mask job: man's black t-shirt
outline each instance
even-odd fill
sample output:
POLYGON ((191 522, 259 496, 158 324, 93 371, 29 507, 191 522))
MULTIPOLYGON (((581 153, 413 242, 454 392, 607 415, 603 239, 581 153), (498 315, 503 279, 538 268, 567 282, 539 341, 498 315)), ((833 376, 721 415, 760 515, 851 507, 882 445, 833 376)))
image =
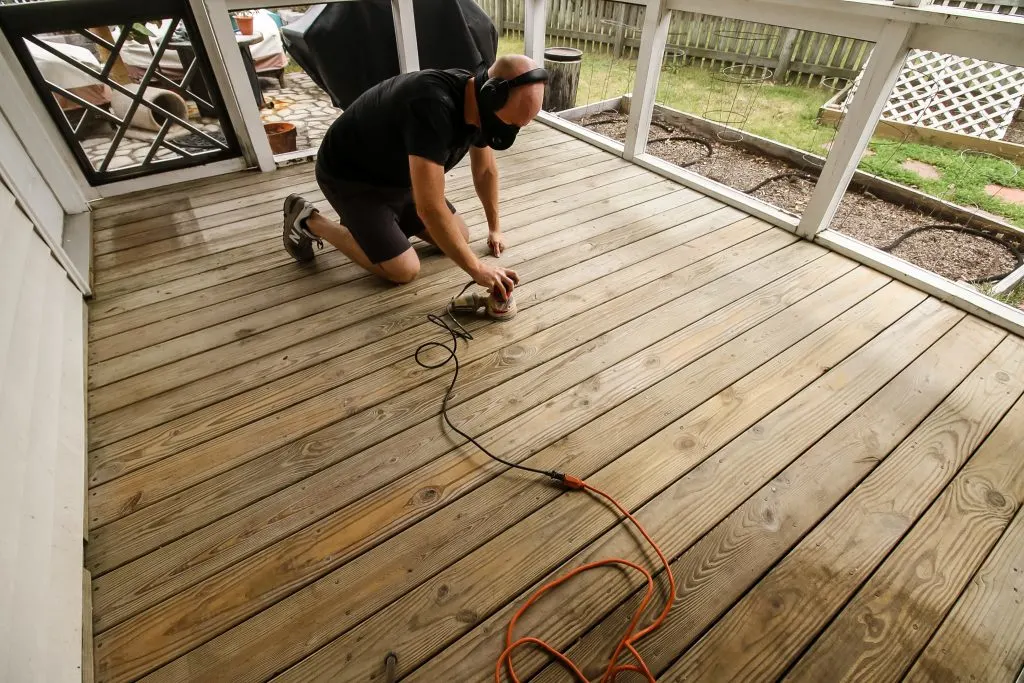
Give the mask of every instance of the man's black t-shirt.
POLYGON ((430 69, 391 78, 366 91, 331 125, 320 147, 319 162, 327 173, 340 179, 387 187, 411 187, 408 155, 424 157, 442 165, 447 172, 461 160, 478 137, 478 129, 464 122, 465 87, 470 75, 467 71, 430 69))

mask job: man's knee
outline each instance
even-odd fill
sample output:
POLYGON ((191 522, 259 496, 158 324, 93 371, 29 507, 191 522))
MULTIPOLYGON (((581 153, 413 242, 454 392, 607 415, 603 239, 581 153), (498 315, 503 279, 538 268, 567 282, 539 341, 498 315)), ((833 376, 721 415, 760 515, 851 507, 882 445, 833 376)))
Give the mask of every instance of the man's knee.
POLYGON ((415 280, 420 271, 420 262, 414 250, 410 249, 400 256, 379 265, 385 278, 396 284, 407 284, 415 280))
POLYGON ((416 279, 420 270, 418 262, 414 267, 404 268, 391 272, 385 274, 388 279, 396 284, 406 284, 410 283, 416 279))

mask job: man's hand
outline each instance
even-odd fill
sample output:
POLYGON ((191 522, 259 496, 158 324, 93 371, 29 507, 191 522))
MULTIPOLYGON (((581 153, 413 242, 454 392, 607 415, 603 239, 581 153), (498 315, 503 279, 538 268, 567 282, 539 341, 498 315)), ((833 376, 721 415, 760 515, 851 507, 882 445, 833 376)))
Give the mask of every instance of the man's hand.
POLYGON ((489 231, 487 243, 491 254, 495 257, 500 257, 506 246, 502 234, 499 230, 489 231))
POLYGON ((519 277, 513 270, 491 266, 481 262, 479 266, 472 275, 475 282, 479 285, 502 295, 505 300, 509 298, 514 288, 519 282, 519 277))

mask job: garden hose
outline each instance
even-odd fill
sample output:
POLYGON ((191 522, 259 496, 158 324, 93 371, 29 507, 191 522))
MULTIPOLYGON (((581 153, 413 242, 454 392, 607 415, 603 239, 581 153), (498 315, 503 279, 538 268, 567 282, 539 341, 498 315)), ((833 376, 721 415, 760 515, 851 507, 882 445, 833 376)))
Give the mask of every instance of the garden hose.
POLYGON ((1013 245, 991 234, 981 230, 965 227, 941 224, 932 224, 911 229, 903 233, 889 244, 881 247, 881 250, 890 253, 906 240, 914 235, 929 231, 942 231, 964 233, 985 239, 1009 251, 1014 257, 1016 264, 1014 268, 1003 274, 970 280, 968 282, 975 284, 997 282, 1005 278, 1018 268, 1024 265, 1024 254, 1013 245))

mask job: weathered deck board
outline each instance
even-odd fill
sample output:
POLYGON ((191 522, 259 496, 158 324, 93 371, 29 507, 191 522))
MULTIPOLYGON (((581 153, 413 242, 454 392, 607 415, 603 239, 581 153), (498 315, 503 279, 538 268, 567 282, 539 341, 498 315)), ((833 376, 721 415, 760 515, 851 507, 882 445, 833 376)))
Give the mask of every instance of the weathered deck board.
MULTIPOLYGON (((693 642, 706 629, 872 470, 963 380, 1003 337, 977 320, 966 320, 948 333, 857 410, 750 497, 673 561, 673 570, 681 589, 677 607, 663 627, 646 641, 647 662, 658 672, 665 670, 682 646, 693 642), (892 405, 900 405, 902 410, 892 411, 892 405)), ((599 667, 610 654, 605 648, 625 627, 637 603, 635 597, 626 602, 569 650, 575 660, 585 665, 588 671, 599 667)), ((558 680, 560 672, 551 667, 537 678, 538 683, 558 680)), ((447 654, 468 656, 469 643, 459 643, 447 654)), ((569 626, 580 630, 593 626, 593 615, 589 619, 569 626)), ((611 586, 612 595, 621 595, 621 588, 611 586)), ((525 673, 531 668, 520 665, 525 673)))
MULTIPOLYGON (((159 544, 177 537, 171 529, 182 523, 186 530, 200 526, 278 489, 301 480, 415 424, 434 415, 432 401, 447 381, 443 376, 427 375, 425 383, 325 428, 179 494, 96 531, 96 538, 129 536, 151 544, 159 544), (173 508, 189 510, 187 515, 178 515, 172 525, 151 523, 173 508)), ((647 273, 633 266, 598 281, 579 294, 568 293, 539 305, 535 311, 522 311, 523 327, 513 331, 504 326, 483 330, 476 325, 477 343, 464 351, 466 375, 453 399, 453 407, 492 387, 491 381, 511 377, 542 362, 571 347, 624 321, 634 313, 640 315, 667 302, 674 280, 684 278, 688 286, 697 287, 731 271, 752 254, 764 253, 790 242, 775 234, 758 245, 745 243, 717 253, 680 270, 667 269, 648 286, 644 286, 597 306, 611 290, 627 291, 627 283, 641 284, 662 257, 641 264, 647 273), (568 321, 565 327, 526 339, 549 315, 568 321), (474 361, 483 359, 496 370, 479 371, 474 361), (594 323, 590 311, 606 321, 594 323), (584 310, 588 315, 571 315, 584 310)), ((383 466, 375 452, 366 451, 356 460, 339 467, 336 475, 346 478, 346 496, 366 482, 362 473, 407 466, 413 457, 383 466)), ((96 559, 101 563, 104 554, 122 555, 137 543, 97 542, 97 547, 108 549, 96 559)), ((104 564, 120 564, 111 557, 104 564)), ((415 372, 410 361, 405 372, 415 372)), ((526 409, 519 406, 515 415, 526 409)))
MULTIPOLYGON (((233 387, 236 393, 244 390, 254 371, 270 380, 304 368, 304 363, 313 363, 339 355, 339 335, 349 334, 354 329, 381 330, 375 338, 382 338, 416 324, 423 324, 422 308, 412 317, 406 313, 413 308, 401 306, 366 322, 337 329, 319 328, 320 335, 296 345, 293 341, 287 364, 272 358, 252 360, 235 370, 221 371, 207 379, 137 405, 146 422, 129 422, 128 427, 142 428, 161 423, 224 398, 224 386, 233 387)), ((651 237, 689 219, 724 210, 719 203, 704 198, 699 201, 693 193, 679 190, 614 215, 606 216, 576 227, 574 233, 559 235, 557 231, 545 237, 552 251, 547 250, 544 243, 517 247, 520 256, 515 257, 518 270, 544 273, 544 262, 554 261, 571 268, 576 264, 595 259, 620 260, 626 253, 637 252, 642 261, 645 246, 629 247, 629 252, 619 250, 619 257, 603 256, 617 246, 615 239, 600 237, 615 225, 633 226, 642 236, 651 237), (522 260, 528 248, 538 258, 522 260), (692 206, 680 207, 691 202, 692 206)), ((93 419, 96 444, 105 444, 132 433, 107 434, 105 424, 124 424, 123 413, 116 413, 108 417, 100 415, 93 419)), ((536 286, 533 295, 523 302, 527 306, 542 299, 536 286)), ((735 219, 737 213, 723 214, 735 219)), ((430 310, 438 305, 436 301, 430 304, 430 310)), ((442 288, 441 301, 447 292, 442 288)))
MULTIPOLYGON (((551 560, 567 558, 597 540, 598 555, 623 556, 623 551, 636 545, 631 533, 619 532, 624 541, 607 549, 599 540, 617 518, 607 507, 598 507, 586 496, 561 496, 553 503, 355 627, 285 673, 282 680, 365 680, 372 671, 371 657, 354 666, 350 660, 356 649, 368 649, 367 641, 403 651, 403 667, 417 666, 422 659, 470 630, 460 614, 470 609, 480 617, 527 589, 553 568, 551 560), (444 614, 436 614, 433 597, 448 586, 444 614), (513 540, 518 551, 514 559, 505 551, 513 540)), ((918 300, 916 291, 903 298, 889 288, 881 295, 874 296, 830 322, 691 412, 648 436, 590 479, 599 487, 616 491, 620 501, 643 512, 658 511, 641 517, 665 543, 666 527, 678 528, 679 502, 685 510, 695 510, 707 502, 703 499, 719 465, 719 457, 706 461, 716 450, 751 427, 756 420, 819 377, 822 366, 837 363, 883 330, 918 300), (692 470, 699 472, 695 479, 676 479, 692 470), (889 299, 893 304, 882 312, 882 299, 889 299)), ((724 490, 738 496, 751 460, 739 458, 724 490)), ((916 330, 927 314, 923 311, 908 325, 895 325, 887 331, 916 330)), ((858 369, 879 361, 879 351, 860 354, 858 369)), ((634 433, 623 425, 616 430, 621 434, 634 433)), ((841 300, 835 286, 827 294, 841 300)), ((631 415, 633 423, 643 424, 647 421, 631 415)), ((787 413, 794 421, 799 415, 787 413)))
POLYGON ((905 680, 912 681, 963 680, 1013 680, 1024 667, 1024 612, 1020 607, 1024 590, 1024 515, 1019 508, 1014 520, 918 659, 905 680))
MULTIPOLYGON (((515 415, 510 410, 495 410, 495 405, 503 407, 498 395, 515 392, 520 407, 537 404, 556 395, 561 387, 570 388, 597 368, 615 364, 638 352, 666 332, 674 332, 693 323, 711 306, 729 304, 729 293, 711 303, 706 298, 710 292, 703 291, 693 296, 685 296, 638 319, 620 325, 567 355, 562 355, 529 370, 518 369, 523 374, 500 386, 501 373, 493 371, 503 366, 484 362, 468 366, 465 387, 486 379, 496 386, 474 399, 472 424, 481 434, 497 427, 515 415), (557 378, 545 381, 541 387, 535 386, 539 377, 554 375, 557 370, 557 378)), ((201 568, 197 555, 205 554, 197 547, 231 545, 236 551, 253 544, 257 537, 289 535, 284 519, 293 509, 303 509, 303 517, 313 514, 321 518, 319 535, 323 536, 333 527, 340 531, 350 523, 349 515, 343 514, 325 522, 322 517, 341 507, 337 490, 343 490, 342 501, 352 495, 338 478, 320 476, 315 483, 307 479, 298 489, 290 487, 261 502, 257 509, 247 508, 233 520, 223 520, 204 529, 198 538, 184 538, 137 563, 111 573, 108 583, 114 592, 126 594, 124 589, 156 587, 150 567, 169 569, 175 582, 193 580, 201 568), (270 519, 280 528, 275 534, 269 526, 270 519), (303 505, 297 505, 299 498, 308 501, 303 505), (228 538, 236 538, 237 542, 226 542, 228 538), (239 529, 239 520, 246 520, 239 529), (226 536, 221 529, 231 531, 226 536), (189 566, 178 568, 179 563, 189 566)), ((539 356, 548 353, 551 347, 558 348, 561 339, 576 341, 568 323, 534 337, 539 356)), ((368 492, 389 482, 382 476, 371 476, 368 482, 360 482, 358 489, 368 492)), ((820 272, 829 262, 808 271, 801 283, 835 275, 820 272)), ((740 324, 750 324, 740 316, 754 317, 748 308, 734 307, 733 314, 740 324)), ((389 499, 393 495, 386 493, 371 493, 360 501, 360 508, 375 498, 389 499)), ((798 296, 801 289, 787 282, 790 296, 798 296)), ((335 474, 348 476, 348 467, 335 469, 335 474)), ((777 290, 788 291, 781 285, 765 294, 772 295, 777 290)), ((803 253, 795 257, 812 258, 818 255, 803 253)), ((218 563, 230 563, 230 557, 223 557, 218 563)), ((289 552, 277 552, 277 556, 287 556, 289 552)), ((287 542, 296 542, 294 535, 287 542)), ((403 486, 417 486, 406 482, 403 486)))
MULTIPOLYGON (((639 645, 660 680, 800 678, 1003 676, 1024 659, 1015 612, 1004 605, 1020 582, 1022 472, 1011 451, 1023 438, 1024 342, 898 283, 550 129, 535 125, 501 156, 503 225, 511 246, 502 261, 520 271, 519 316, 509 323, 472 320, 451 417, 509 460, 591 478, 636 511, 669 555, 681 587, 676 607, 662 629, 639 645), (992 645, 965 653, 954 647, 963 632, 992 645), (884 639, 862 632, 867 614, 885 623, 884 639), (949 558, 942 574, 922 572, 936 554, 949 558)), ((295 190, 322 202, 307 164, 268 175, 238 174, 102 203, 96 213, 97 296, 90 306, 90 569, 97 681, 366 680, 380 673, 385 651, 399 652, 399 674, 409 681, 490 680, 508 618, 538 583, 582 562, 613 554, 650 562, 650 554, 604 505, 505 469, 451 436, 436 414, 451 371, 423 370, 410 357, 421 342, 441 337, 424 315, 438 309, 467 278, 430 248, 420 245, 421 280, 401 289, 377 282, 328 248, 306 269, 291 263, 279 244, 280 200, 295 190)), ((596 677, 638 598, 636 577, 609 572, 579 579, 537 605, 520 627, 551 638, 596 677)), ((449 192, 471 229, 474 250, 484 251, 485 221, 464 164, 448 174, 449 192)), ((516 669, 542 683, 565 680, 563 670, 524 650, 516 669)))
POLYGON ((792 680, 900 680, 913 663, 969 581, 1011 521, 1024 497, 1024 458, 1005 458, 1005 454, 1024 443, 1024 402, 1009 412, 1001 425, 927 511, 786 677, 792 680))
MULTIPOLYGON (((854 491, 668 671, 665 681, 724 678, 733 675, 760 680, 784 673, 892 549, 918 517, 949 484, 957 472, 1024 390, 1024 364, 1020 340, 1006 342, 1000 350, 1004 362, 963 384, 854 491)), ((1004 429, 1019 430, 1019 424, 1003 423, 1004 429)), ((993 449, 989 457, 998 457, 993 449)))

